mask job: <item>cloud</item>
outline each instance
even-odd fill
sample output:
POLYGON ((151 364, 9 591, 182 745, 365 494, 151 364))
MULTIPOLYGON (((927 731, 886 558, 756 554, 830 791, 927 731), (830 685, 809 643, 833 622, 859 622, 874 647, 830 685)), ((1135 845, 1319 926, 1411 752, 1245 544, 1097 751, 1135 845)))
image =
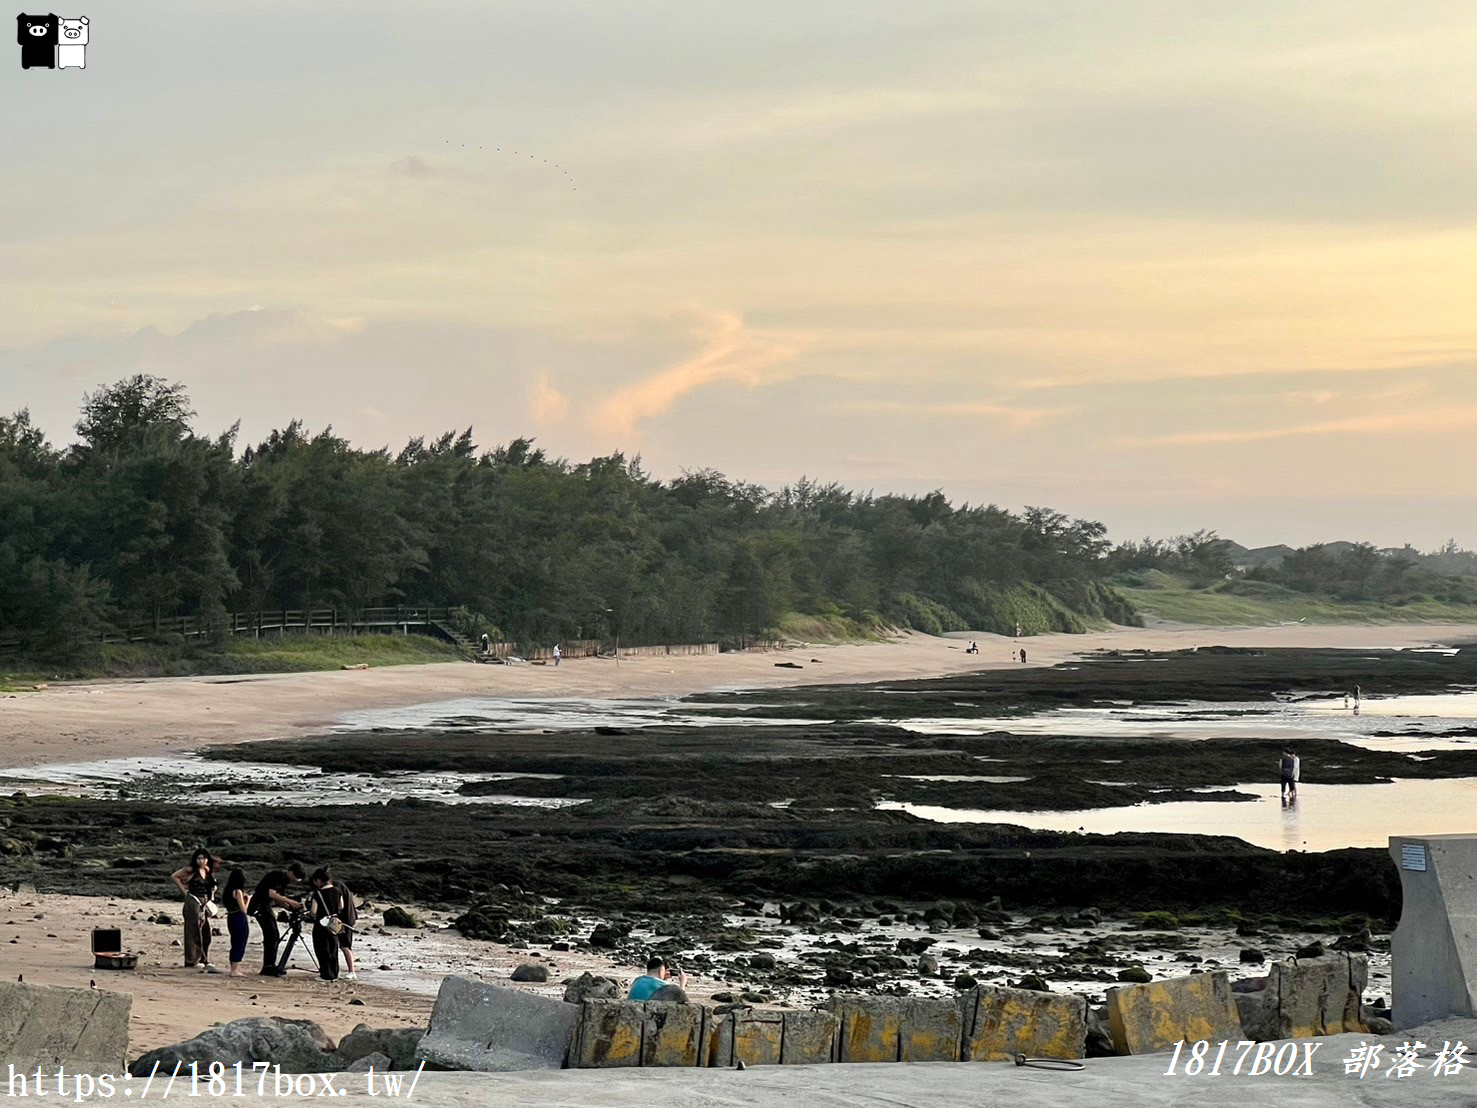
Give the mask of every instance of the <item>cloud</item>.
POLYGON ((534 384, 530 404, 533 417, 540 425, 561 422, 568 412, 569 402, 567 396, 551 385, 546 374, 540 374, 534 384))
POLYGON ((610 395, 598 406, 591 421, 597 430, 623 435, 632 434, 641 422, 667 414, 679 400, 698 389, 724 382, 738 382, 752 388, 787 378, 788 374, 783 368, 798 354, 798 346, 792 342, 755 334, 746 327, 741 315, 733 312, 712 313, 699 330, 705 345, 696 356, 676 366, 646 376, 610 395))
POLYGON ((996 418, 1018 429, 1029 427, 1049 417, 1063 414, 1067 409, 1040 409, 1022 408, 999 404, 966 402, 960 403, 920 404, 881 401, 859 403, 847 406, 854 411, 876 412, 909 416, 976 417, 996 418))
POLYGON ((1392 434, 1430 434, 1477 429, 1477 407, 1457 407, 1410 412, 1385 413, 1277 428, 1257 428, 1188 432, 1113 440, 1116 445, 1132 447, 1230 445, 1304 437, 1355 434, 1371 435, 1392 434))
POLYGON ((1339 398, 1340 393, 1332 390, 1322 389, 1324 390, 1304 390, 1287 393, 1284 398, 1289 402, 1295 404, 1304 404, 1321 405, 1330 403, 1339 398))

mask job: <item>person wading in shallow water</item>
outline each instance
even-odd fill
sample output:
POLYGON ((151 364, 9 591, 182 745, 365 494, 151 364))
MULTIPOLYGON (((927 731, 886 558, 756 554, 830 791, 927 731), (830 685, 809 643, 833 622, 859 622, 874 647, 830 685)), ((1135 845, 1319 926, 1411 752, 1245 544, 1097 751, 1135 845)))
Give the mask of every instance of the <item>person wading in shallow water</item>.
POLYGON ((1295 801, 1297 794, 1297 784, 1300 773, 1300 762, 1298 758, 1291 750, 1285 749, 1281 756, 1279 767, 1280 773, 1281 795, 1283 801, 1295 801))

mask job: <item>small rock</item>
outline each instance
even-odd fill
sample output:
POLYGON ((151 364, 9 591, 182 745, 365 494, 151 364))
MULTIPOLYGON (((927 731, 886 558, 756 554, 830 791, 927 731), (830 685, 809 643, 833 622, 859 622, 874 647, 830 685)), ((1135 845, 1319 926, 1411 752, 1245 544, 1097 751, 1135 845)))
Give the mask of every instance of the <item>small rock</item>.
POLYGON ((1239 951, 1239 960, 1241 964, 1260 964, 1266 961, 1264 953, 1259 950, 1252 948, 1244 948, 1239 951))
POLYGON ((372 1069, 381 1072, 390 1070, 392 1064, 390 1058, 382 1053, 376 1052, 363 1056, 348 1065, 344 1072, 362 1073, 372 1069))
POLYGON ((935 957, 926 954, 919 956, 917 963, 917 971, 920 977, 937 977, 939 973, 939 963, 935 957))
POLYGON ((530 963, 524 963, 516 968, 511 975, 511 980, 518 982, 537 983, 547 983, 549 979, 549 971, 546 966, 530 963))
POLYGON ((1118 981, 1129 983, 1148 983, 1153 980, 1152 975, 1141 966, 1133 966, 1119 971, 1116 976, 1118 981))
POLYGON ((415 917, 404 909, 397 906, 392 906, 384 911, 383 916, 384 925, 390 927, 414 929, 421 927, 421 922, 415 917))
POLYGON ((1043 978, 1036 974, 1026 974, 1014 987, 1025 990, 1043 992, 1051 992, 1050 987, 1043 978))
POLYGON ((971 975, 966 973, 961 973, 954 979, 953 986, 956 990, 965 991, 975 988, 978 984, 977 979, 971 975))
POLYGON ((1316 941, 1308 945, 1299 949, 1295 953, 1295 957, 1299 959, 1309 959, 1321 957, 1327 953, 1327 949, 1321 941, 1316 941))

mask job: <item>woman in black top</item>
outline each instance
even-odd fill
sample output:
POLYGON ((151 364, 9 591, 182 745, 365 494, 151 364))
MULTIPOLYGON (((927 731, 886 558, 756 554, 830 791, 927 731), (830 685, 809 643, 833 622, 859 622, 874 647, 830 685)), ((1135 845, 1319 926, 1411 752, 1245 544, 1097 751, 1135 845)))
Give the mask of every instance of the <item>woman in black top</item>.
POLYGON ((235 867, 229 874, 223 891, 222 898, 226 911, 226 921, 231 942, 229 959, 230 963, 229 976, 242 977, 241 965, 249 937, 249 926, 247 913, 248 899, 245 876, 241 868, 235 867))
POLYGON ((184 965, 189 968, 199 964, 203 971, 215 972, 208 956, 211 934, 207 906, 213 902, 218 883, 215 876, 215 866, 209 851, 202 847, 195 851, 189 864, 170 875, 184 897, 184 932, 183 939, 184 965))
POLYGON ((330 871, 325 867, 314 871, 310 882, 313 888, 308 905, 313 917, 312 940, 320 977, 329 981, 337 980, 339 974, 340 935, 344 928, 342 919, 345 909, 345 893, 334 885, 330 871))

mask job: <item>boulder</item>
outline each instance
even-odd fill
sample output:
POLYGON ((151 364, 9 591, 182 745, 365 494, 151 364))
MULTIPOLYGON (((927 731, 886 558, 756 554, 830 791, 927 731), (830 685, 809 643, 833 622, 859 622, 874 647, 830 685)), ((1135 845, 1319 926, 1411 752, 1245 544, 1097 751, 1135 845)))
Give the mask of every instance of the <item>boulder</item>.
POLYGON ((361 1057, 344 1067, 344 1072, 360 1073, 372 1070, 384 1072, 392 1069, 391 1061, 389 1057, 376 1051, 361 1057))
POLYGON ((773 970, 776 966, 776 959, 774 955, 766 952, 759 952, 749 956, 748 961, 750 967, 760 970, 773 970))
POLYGON ((393 906, 383 911, 383 921, 385 926, 403 928, 418 928, 422 925, 419 920, 404 909, 397 906, 393 906))
POLYGON ((420 1028, 395 1028, 375 1029, 362 1022, 339 1042, 336 1054, 340 1065, 346 1069, 365 1056, 377 1053, 390 1059, 387 1065, 376 1064, 376 1069, 408 1070, 417 1067, 416 1049, 426 1032, 420 1028))
POLYGON ((648 999, 650 1003, 681 1004, 689 1003, 688 997, 685 991, 679 984, 667 984, 656 990, 648 999))
POLYGON ((342 1065, 333 1042, 314 1021, 277 1017, 251 1017, 213 1026, 190 1040, 150 1051, 132 1063, 128 1071, 136 1077, 149 1075, 157 1064, 160 1071, 171 1072, 178 1066, 186 1071, 194 1063, 201 1073, 217 1062, 229 1069, 239 1062, 246 1069, 259 1062, 279 1067, 283 1073, 311 1073, 334 1072, 342 1065))
POLYGON ((920 977, 937 977, 939 973, 939 964, 937 958, 927 954, 919 956, 917 963, 917 971, 920 977))
POLYGON ((0 1061, 13 1066, 16 1072, 35 1072, 39 1066, 45 1073, 55 1073, 60 1066, 75 1073, 117 1074, 123 1071, 127 1054, 132 996, 105 990, 47 987, 8 982, 0 983, 0 1061))
POLYGON ((579 1017, 579 1010, 558 1000, 507 987, 486 984, 451 975, 443 980, 427 1033, 416 1049, 417 1058, 443 1068, 496 1072, 533 1069, 558 1069, 564 1066, 579 1017))
POLYGON ((548 983, 550 975, 548 967, 533 963, 524 963, 515 968, 510 976, 512 981, 526 983, 548 983))
POLYGON ((621 991, 619 985, 614 980, 601 976, 596 976, 587 971, 577 978, 566 982, 563 998, 565 1002, 579 1004, 589 999, 619 999, 621 991))

